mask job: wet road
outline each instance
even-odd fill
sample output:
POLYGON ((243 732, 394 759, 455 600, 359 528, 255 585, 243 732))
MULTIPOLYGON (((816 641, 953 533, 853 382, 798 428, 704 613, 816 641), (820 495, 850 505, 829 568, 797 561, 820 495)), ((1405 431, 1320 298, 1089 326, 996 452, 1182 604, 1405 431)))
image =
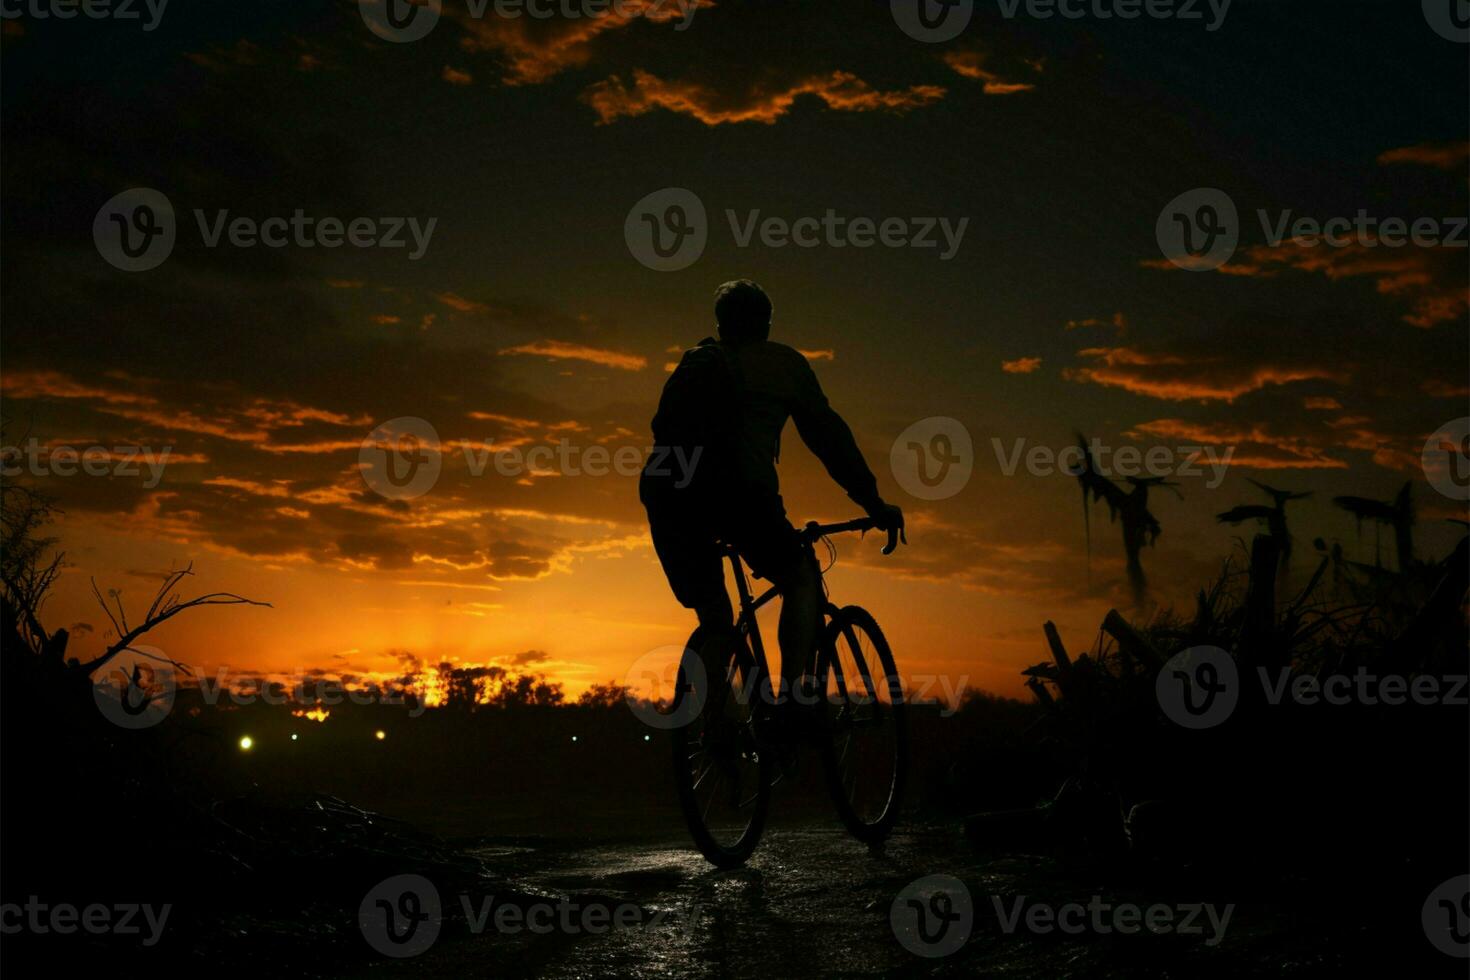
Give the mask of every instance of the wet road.
MULTIPOLYGON (((464 916, 424 953, 399 961, 378 960, 362 976, 601 978, 605 977, 736 978, 1003 976, 1018 978, 1275 976, 1339 966, 1343 953, 1292 923, 1288 908, 1268 898, 1237 908, 1224 941, 1207 936, 1096 931, 1069 935, 1003 928, 994 895, 1057 907, 1101 894, 1106 901, 1148 904, 1165 897, 1154 891, 1116 891, 1059 872, 1050 859, 985 855, 966 842, 954 826, 899 831, 881 853, 871 853, 833 825, 771 828, 747 868, 715 871, 679 836, 578 844, 546 842, 488 847, 479 852, 491 869, 528 891, 582 908, 591 903, 630 903, 646 909, 654 921, 596 932, 558 925, 537 936, 520 924, 506 931, 488 917, 480 929, 467 928, 464 916), (914 881, 937 873, 960 879, 974 924, 944 944, 905 948, 889 920, 895 898, 914 881)), ((461 896, 441 895, 446 911, 463 907, 461 896)), ((484 908, 485 896, 469 896, 467 909, 484 908)))
MULTIPOLYGON (((949 957, 950 963, 919 958, 899 945, 888 920, 893 897, 912 880, 939 871, 964 877, 973 870, 955 856, 967 848, 954 829, 899 833, 881 853, 873 853, 834 827, 770 830, 747 868, 724 872, 713 869, 679 836, 663 841, 612 842, 583 846, 495 847, 480 852, 490 867, 528 890, 560 895, 598 896, 639 905, 653 914, 650 922, 593 935, 558 927, 544 935, 498 930, 492 919, 480 933, 448 936, 414 959, 386 965, 389 976, 400 970, 416 976, 661 977, 760 977, 942 975, 967 973, 964 950, 949 957)), ((463 901, 459 896, 443 895, 445 906, 463 901)), ((470 908, 481 908, 482 897, 471 895, 470 908)), ((381 965, 372 975, 386 975, 381 965)))

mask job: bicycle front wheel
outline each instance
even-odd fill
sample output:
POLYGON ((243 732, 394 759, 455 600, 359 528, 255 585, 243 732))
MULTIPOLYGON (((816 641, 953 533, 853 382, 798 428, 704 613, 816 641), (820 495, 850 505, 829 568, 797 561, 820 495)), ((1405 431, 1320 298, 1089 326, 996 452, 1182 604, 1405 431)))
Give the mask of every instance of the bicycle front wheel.
POLYGON ((723 670, 709 671, 713 676, 701 678, 703 668, 690 673, 692 663, 697 662, 702 636, 697 629, 686 645, 687 654, 679 672, 674 710, 679 713, 686 697, 696 700, 683 709, 691 719, 673 732, 672 744, 675 781, 681 807, 696 846, 711 863, 721 868, 740 867, 749 857, 760 840, 768 810, 770 794, 769 763, 753 739, 751 721, 759 683, 755 662, 743 637, 733 652, 723 659, 723 670))
POLYGON ((888 836, 896 822, 906 777, 908 743, 903 688, 890 647, 872 616, 860 607, 848 606, 836 611, 827 627, 818 664, 817 691, 824 693, 827 731, 821 743, 827 785, 842 823, 856 838, 870 844, 878 844, 888 836))

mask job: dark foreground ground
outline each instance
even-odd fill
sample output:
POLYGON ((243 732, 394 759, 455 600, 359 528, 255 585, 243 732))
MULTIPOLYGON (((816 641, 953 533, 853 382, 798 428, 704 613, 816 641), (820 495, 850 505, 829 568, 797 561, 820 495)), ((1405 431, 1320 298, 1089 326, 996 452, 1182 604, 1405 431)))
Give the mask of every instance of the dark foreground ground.
MULTIPOLYGON (((1286 807, 1279 786, 1262 783, 1235 797, 1235 807, 1163 815, 1152 855, 1065 845, 1067 835, 1045 827, 1025 848, 998 832, 964 835, 962 813, 931 802, 956 772, 974 785, 1024 784, 999 768, 1016 753, 974 754, 934 736, 917 752, 907 817, 883 851, 873 853, 840 830, 813 759, 777 788, 767 835, 747 868, 715 871, 689 845, 669 782, 667 746, 621 710, 602 728, 573 713, 476 737, 435 731, 433 718, 387 729, 383 741, 347 725, 307 730, 297 742, 258 719, 235 716, 218 738, 182 737, 161 725, 147 743, 111 734, 77 743, 37 741, 14 712, 4 715, 8 745, 27 745, 5 766, 0 902, 169 904, 173 911, 156 945, 117 935, 0 930, 0 961, 7 976, 330 978, 343 977, 753 977, 757 978, 998 976, 1018 978, 1462 977, 1468 963, 1432 946, 1427 923, 1470 955, 1464 885, 1444 908, 1430 894, 1467 871, 1463 799, 1454 794, 1426 794, 1449 804, 1414 807, 1382 774, 1406 770, 1406 756, 1370 757, 1345 768, 1373 778, 1375 809, 1286 807), (443 912, 386 955, 370 941, 383 932, 362 910, 414 917, 431 893, 443 912), (1125 906, 1155 916, 1153 932, 1117 917, 1125 906), (943 899, 915 883, 937 874, 950 877, 943 899), (414 894, 384 884, 414 874, 414 894), (236 747, 245 732, 257 741, 249 753, 236 747)), ((1463 788, 1463 724, 1425 742, 1419 755, 1463 788)), ((1283 756, 1276 770, 1289 782, 1303 764, 1283 756)), ((1317 767, 1333 741, 1312 742, 1317 767)))
MULTIPOLYGON (((870 853, 831 825, 774 828, 747 869, 713 871, 679 836, 589 842, 521 840, 477 848, 489 867, 533 891, 634 903, 662 917, 656 922, 593 934, 499 932, 492 923, 476 935, 462 918, 462 896, 441 893, 450 920, 432 948, 410 959, 365 962, 348 974, 360 977, 751 977, 1002 976, 1019 978, 1466 975, 1465 964, 1431 951, 1420 928, 1418 907, 1375 907, 1381 895, 1295 886, 1291 882, 1221 885, 1209 890, 1155 880, 1109 885, 1040 857, 984 855, 949 827, 912 828, 899 833, 881 853, 870 853), (1097 901, 1186 908, 1196 903, 1234 904, 1222 936, 1201 913, 1199 934, 1105 933, 1090 927, 1076 933, 1004 931, 994 900, 1008 908, 1021 897, 1025 906, 1097 901), (974 917, 967 942, 948 935, 921 954, 902 945, 889 918, 895 898, 913 881, 940 872, 963 881, 974 917)), ((470 907, 479 907, 485 895, 471 895, 470 907)))

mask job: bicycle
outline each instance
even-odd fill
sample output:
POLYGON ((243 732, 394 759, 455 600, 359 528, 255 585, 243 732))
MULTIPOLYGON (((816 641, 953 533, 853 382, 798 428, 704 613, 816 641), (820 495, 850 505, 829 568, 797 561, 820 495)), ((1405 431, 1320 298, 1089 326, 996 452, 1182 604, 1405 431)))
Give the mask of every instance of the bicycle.
MULTIPOLYGON (((772 786, 780 777, 775 748, 760 730, 765 715, 757 710, 759 699, 771 699, 770 673, 755 612, 780 593, 775 586, 754 597, 738 552, 726 546, 740 600, 734 647, 725 663, 724 677, 701 686, 690 682, 689 664, 699 664, 700 629, 690 636, 677 679, 673 711, 694 716, 673 730, 673 763, 680 804, 696 846, 711 863, 723 869, 742 866, 758 845, 767 816, 772 786)), ((889 645, 871 614, 857 606, 839 607, 827 600, 819 640, 803 670, 812 680, 805 694, 824 703, 817 735, 828 789, 843 825, 859 840, 875 847, 889 835, 896 821, 907 769, 907 731, 902 687, 889 645)), ((832 534, 875 529, 876 521, 865 518, 833 524, 808 523, 800 533, 806 548, 832 534)), ((890 554, 897 545, 899 530, 890 528, 883 554, 890 554)))

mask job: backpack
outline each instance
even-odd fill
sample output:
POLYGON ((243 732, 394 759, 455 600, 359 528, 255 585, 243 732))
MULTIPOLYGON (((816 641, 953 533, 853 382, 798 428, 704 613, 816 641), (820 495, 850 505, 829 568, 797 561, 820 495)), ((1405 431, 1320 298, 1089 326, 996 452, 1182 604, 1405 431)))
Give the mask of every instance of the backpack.
POLYGON ((667 482, 667 487, 689 495, 699 503, 717 504, 730 487, 734 473, 741 413, 741 388, 733 361, 720 344, 708 338, 685 353, 664 386, 652 425, 655 449, 644 474, 667 482))

